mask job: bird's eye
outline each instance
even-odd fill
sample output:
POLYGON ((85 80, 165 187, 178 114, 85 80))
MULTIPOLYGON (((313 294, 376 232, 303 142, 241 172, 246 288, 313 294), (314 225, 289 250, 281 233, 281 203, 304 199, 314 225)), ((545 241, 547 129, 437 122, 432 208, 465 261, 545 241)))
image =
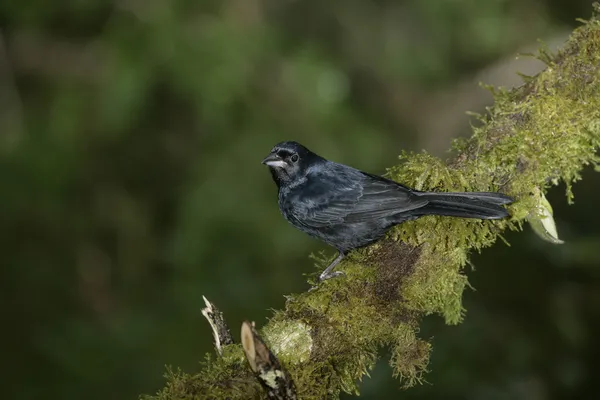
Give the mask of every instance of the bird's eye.
POLYGON ((291 157, 291 161, 295 163, 296 162, 300 159, 299 158, 298 154, 293 154, 291 157))

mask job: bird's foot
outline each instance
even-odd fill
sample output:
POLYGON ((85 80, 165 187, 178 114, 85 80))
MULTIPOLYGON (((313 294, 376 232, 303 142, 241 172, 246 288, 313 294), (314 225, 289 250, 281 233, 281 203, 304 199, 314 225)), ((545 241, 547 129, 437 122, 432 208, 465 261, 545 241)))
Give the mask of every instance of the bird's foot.
POLYGON ((318 279, 317 284, 310 289, 309 292, 312 291, 318 287, 318 284, 324 281, 341 275, 345 275, 345 273, 341 271, 331 272, 335 267, 345 256, 344 252, 339 252, 339 254, 320 275, 318 279))
POLYGON ((340 271, 335 271, 337 272, 333 272, 326 274, 321 274, 318 279, 317 283, 308 290, 308 293, 317 289, 320 283, 327 280, 340 276, 344 276, 346 275, 344 272, 340 271))
POLYGON ((334 271, 336 272, 332 272, 325 274, 326 273, 321 274, 319 278, 319 282, 323 282, 323 281, 331 279, 336 277, 339 276, 345 275, 346 274, 342 271, 334 271))

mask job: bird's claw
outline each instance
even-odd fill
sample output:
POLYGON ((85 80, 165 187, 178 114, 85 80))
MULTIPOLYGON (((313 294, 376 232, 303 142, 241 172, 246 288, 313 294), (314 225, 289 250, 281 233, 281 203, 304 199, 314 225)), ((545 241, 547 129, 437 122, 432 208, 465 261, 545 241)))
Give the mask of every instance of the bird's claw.
POLYGON ((320 283, 327 280, 340 276, 344 276, 347 275, 343 272, 341 271, 338 271, 327 274, 324 274, 319 277, 317 283, 308 290, 308 293, 317 289, 320 283))
POLYGON ((323 282, 323 281, 331 279, 336 277, 339 276, 345 275, 346 274, 342 271, 335 271, 337 272, 332 272, 328 274, 322 274, 319 278, 319 282, 323 282))

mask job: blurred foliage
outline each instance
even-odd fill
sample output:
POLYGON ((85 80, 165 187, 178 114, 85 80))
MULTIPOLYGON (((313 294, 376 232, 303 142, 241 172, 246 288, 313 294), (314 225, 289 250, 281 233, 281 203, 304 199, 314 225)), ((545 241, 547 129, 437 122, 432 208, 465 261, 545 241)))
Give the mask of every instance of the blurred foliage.
MULTIPOLYGON (((0 3, 0 233, 1 237, 0 308, 3 318, 0 398, 126 399, 161 388, 166 363, 194 371, 211 345, 210 330, 200 314, 203 293, 222 309, 232 328, 246 318, 262 323, 269 307, 280 308, 285 293, 307 289, 302 274, 310 269, 309 251, 325 248, 288 226, 277 211, 274 186, 260 161, 277 140, 296 139, 332 159, 378 173, 392 164, 402 149, 414 148, 417 138, 418 101, 506 56, 591 12, 588 0, 380 1, 170 0, 79 0, 46 2, 6 0, 0 3)), ((434 318, 423 325, 423 338, 435 335, 429 384, 402 394, 406 398, 590 398, 593 388, 600 311, 599 218, 594 208, 599 178, 592 174, 575 187, 576 207, 565 208, 561 191, 549 195, 564 245, 557 248, 530 235, 508 235, 512 248, 496 247, 474 260, 481 268, 469 276, 477 291, 466 294, 467 321, 458 327, 444 327, 434 318)), ((381 398, 398 390, 388 371, 376 370, 363 386, 363 398, 381 398)))

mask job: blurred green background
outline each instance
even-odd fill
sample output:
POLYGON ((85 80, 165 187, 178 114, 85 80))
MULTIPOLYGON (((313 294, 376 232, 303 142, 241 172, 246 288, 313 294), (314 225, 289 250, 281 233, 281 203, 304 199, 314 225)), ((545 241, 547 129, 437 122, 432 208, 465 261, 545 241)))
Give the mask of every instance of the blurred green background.
MULTIPOLYGON (((0 4, 0 292, 1 328, 0 399, 133 399, 161 388, 166 364, 178 366, 188 372, 197 371, 205 352, 212 352, 210 329, 200 314, 203 294, 222 309, 237 339, 241 320, 250 319, 264 325, 270 308, 282 308, 285 293, 307 290, 304 273, 314 271, 309 252, 332 250, 290 227, 278 213, 275 187, 260 160, 278 140, 296 139, 328 158, 379 174, 396 162, 401 149, 426 150, 445 158, 452 138, 470 133, 466 111, 483 111, 492 98, 477 82, 511 86, 521 82, 515 72, 534 73, 544 65, 517 53, 535 51, 539 38, 552 47, 563 42, 580 17, 591 16, 590 0, 347 0, 343 1, 289 0, 3 0, 0 4)), ((549 192, 564 246, 544 243, 529 231, 507 234, 510 247, 500 243, 472 259, 477 270, 468 274, 476 291, 465 292, 466 320, 461 326, 444 326, 439 316, 427 317, 420 333, 435 345, 426 385, 400 393, 385 357, 361 387, 364 399, 592 399, 597 390, 600 324, 600 220, 597 210, 600 176, 588 170, 575 188, 576 205, 567 207, 563 187, 549 192)))

